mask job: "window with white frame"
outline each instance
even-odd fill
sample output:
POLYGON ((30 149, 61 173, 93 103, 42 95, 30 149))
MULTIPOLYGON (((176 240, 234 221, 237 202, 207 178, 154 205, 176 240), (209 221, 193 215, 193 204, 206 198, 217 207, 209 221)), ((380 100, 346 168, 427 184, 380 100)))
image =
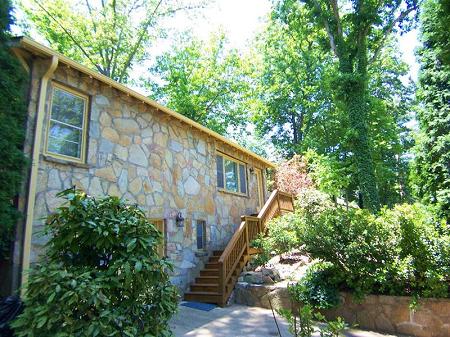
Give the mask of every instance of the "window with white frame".
POLYGON ((230 192, 242 194, 247 195, 247 179, 246 166, 245 164, 225 155, 221 154, 217 154, 216 158, 217 178, 217 184, 218 188, 230 192))
POLYGON ((46 153, 56 156, 60 156, 66 159, 80 162, 84 161, 86 134, 86 123, 88 104, 88 97, 72 90, 54 83, 51 106, 47 132, 46 149, 46 153))

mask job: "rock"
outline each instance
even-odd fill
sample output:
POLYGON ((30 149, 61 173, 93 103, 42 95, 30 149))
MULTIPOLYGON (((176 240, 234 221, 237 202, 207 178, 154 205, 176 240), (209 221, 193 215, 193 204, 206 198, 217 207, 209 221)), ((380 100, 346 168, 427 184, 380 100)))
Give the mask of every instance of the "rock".
POLYGON ((188 178, 184 184, 184 189, 187 194, 192 195, 197 195, 200 191, 201 186, 200 185, 192 176, 188 177, 188 178))
POLYGON ((108 105, 110 104, 108 99, 105 96, 101 95, 97 95, 95 98, 95 103, 98 105, 108 105))
POLYGON ((134 144, 130 146, 129 157, 129 161, 134 164, 144 166, 148 166, 148 160, 144 152, 139 145, 134 144))
POLYGON ((130 134, 137 133, 139 132, 140 128, 138 124, 135 120, 129 119, 119 118, 115 118, 114 121, 114 125, 117 130, 120 133, 130 134))
POLYGON ((54 169, 51 169, 48 175, 48 187, 51 189, 55 189, 57 190, 61 189, 61 181, 60 179, 58 170, 54 169))
POLYGON ((263 284, 264 282, 263 278, 263 274, 259 272, 247 272, 243 274, 244 282, 255 284, 263 284))
POLYGON ((274 282, 278 282, 281 281, 281 278, 279 273, 278 270, 271 268, 261 268, 262 275, 265 276, 269 276, 274 282))
POLYGON ((273 284, 275 283, 273 279, 269 276, 265 275, 263 275, 263 283, 266 284, 273 284))
POLYGON ((124 169, 123 169, 119 177, 118 182, 118 186, 121 192, 124 193, 127 191, 128 181, 128 170, 124 169))
POLYGON ((102 132, 102 136, 107 139, 111 141, 111 142, 118 143, 120 138, 119 135, 116 130, 113 129, 109 127, 105 127, 102 132))
POLYGON ((96 176, 107 180, 112 182, 116 182, 116 175, 115 175, 112 167, 110 166, 107 167, 99 169, 96 170, 95 173, 96 176))
POLYGON ((183 150, 183 146, 178 142, 172 139, 171 139, 169 143, 169 148, 174 151, 177 152, 181 152, 183 150))

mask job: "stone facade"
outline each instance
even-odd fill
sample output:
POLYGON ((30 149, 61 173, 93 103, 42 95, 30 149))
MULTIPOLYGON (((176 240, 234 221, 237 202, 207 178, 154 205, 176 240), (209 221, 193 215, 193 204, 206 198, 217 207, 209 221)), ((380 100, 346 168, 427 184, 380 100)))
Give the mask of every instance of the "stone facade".
MULTIPOLYGON (((171 280, 183 291, 201 266, 204 256, 213 249, 223 248, 240 222, 240 216, 257 212, 257 177, 251 173, 251 168, 266 169, 265 164, 253 157, 151 106, 77 70, 60 64, 48 85, 44 129, 47 125, 53 83, 64 85, 89 97, 89 118, 86 163, 79 164, 59 159, 42 153, 39 168, 38 186, 36 191, 31 260, 36 261, 47 239, 37 234, 43 227, 45 217, 61 204, 61 200, 55 196, 60 191, 74 185, 94 196, 115 195, 137 204, 152 218, 164 218, 166 222, 167 256, 174 263, 175 269, 171 280), (231 194, 217 190, 216 165, 216 154, 218 150, 247 164, 248 196, 231 194), (196 220, 206 220, 207 251, 196 251, 196 220), (186 220, 184 228, 176 227, 175 216, 180 211, 186 220)), ((35 61, 33 65, 27 139, 25 151, 31 153, 40 77, 45 66, 44 62, 35 61)), ((43 152, 46 130, 43 130, 43 141, 40 148, 43 152)))
MULTIPOLYGON (((421 299, 416 309, 410 309, 411 297, 372 295, 367 296, 360 302, 353 299, 350 293, 341 293, 341 303, 337 308, 324 311, 324 315, 331 320, 341 317, 348 323, 355 324, 360 328, 381 332, 401 334, 418 337, 450 337, 450 299, 421 299)), ((293 305, 286 287, 278 285, 270 286, 245 283, 238 283, 234 291, 234 303, 261 307, 270 309, 269 299, 274 309, 280 308, 291 309, 293 305)))

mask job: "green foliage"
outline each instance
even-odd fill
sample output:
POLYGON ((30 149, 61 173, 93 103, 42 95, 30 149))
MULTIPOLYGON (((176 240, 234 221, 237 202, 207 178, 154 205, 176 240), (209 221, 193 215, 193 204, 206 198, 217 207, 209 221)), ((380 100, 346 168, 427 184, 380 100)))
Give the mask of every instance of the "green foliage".
POLYGON ((322 309, 332 308, 339 304, 339 295, 335 279, 336 271, 332 263, 326 262, 318 262, 309 267, 305 275, 297 284, 289 286, 288 289, 290 295, 293 300, 299 303, 310 305, 315 308, 322 309))
POLYGON ((177 294, 175 288, 170 283, 167 271, 172 268, 169 262, 159 257, 156 247, 162 238, 160 233, 147 219, 143 211, 115 197, 106 197, 102 199, 96 199, 72 189, 59 193, 69 201, 48 218, 45 233, 50 236, 42 261, 30 272, 28 285, 24 299, 25 310, 14 323, 16 336, 171 336, 168 321, 177 308, 177 294))
POLYGON ((22 7, 26 13, 28 22, 40 35, 48 41, 51 47, 63 54, 119 82, 126 83, 129 79, 131 70, 134 65, 148 58, 148 48, 156 38, 165 35, 161 25, 162 20, 172 17, 176 12, 200 7, 202 3, 197 1, 175 0, 168 1, 150 0, 146 1, 134 0, 100 1, 102 2, 89 0, 85 1, 50 0, 43 2, 39 0, 33 0, 29 2, 21 1, 22 7))
MULTIPOLYGON (((297 249, 303 250, 313 258, 325 262, 313 267, 306 276, 293 290, 296 299, 320 307, 333 302, 335 291, 340 290, 352 291, 358 298, 368 294, 382 294, 419 297, 450 297, 449 287, 450 269, 450 227, 430 209, 420 204, 408 204, 396 205, 393 209, 384 208, 377 217, 366 210, 342 207, 334 204, 320 192, 307 192, 298 196, 295 213, 278 219, 276 228, 293 234, 292 245, 297 249)), ((269 236, 261 246, 271 251, 277 239, 281 244, 285 234, 271 231, 269 226, 269 236)))
POLYGON ((1 221, 0 230, 0 259, 7 258, 9 254, 11 242, 19 214, 13 204, 14 197, 18 195, 23 179, 26 160, 22 150, 24 139, 24 126, 26 118, 26 99, 28 82, 24 71, 20 64, 12 54, 7 44, 10 38, 8 30, 12 20, 10 16, 11 7, 9 1, 1 1, 0 6, 0 122, 3 127, 0 130, 0 155, 2 159, 0 163, 0 212, 1 221))
POLYGON ((394 31, 407 29, 412 20, 417 9, 417 0, 411 1, 354 1, 351 6, 339 6, 337 2, 306 0, 304 8, 296 0, 280 0, 275 3, 274 15, 291 31, 301 31, 302 27, 298 23, 299 17, 303 16, 316 28, 317 34, 328 37, 328 49, 337 59, 336 70, 330 77, 334 92, 333 101, 346 115, 347 127, 344 137, 348 143, 354 169, 354 176, 364 207, 373 212, 379 211, 380 201, 369 127, 371 116, 372 93, 369 88, 373 77, 371 69, 380 57, 381 52, 386 45, 390 34, 394 31))
POLYGON ((423 44, 418 53, 421 66, 420 72, 418 97, 424 104, 417 116, 420 128, 420 134, 416 151, 414 177, 417 189, 417 194, 425 203, 437 205, 442 215, 447 218, 447 222, 450 223, 450 106, 450 59, 448 30, 450 19, 450 1, 428 0, 424 2, 421 18, 421 40, 423 44))
POLYGON ((152 96, 176 111, 205 126, 221 134, 228 134, 229 128, 236 129, 244 128, 247 114, 243 108, 249 88, 244 65, 237 50, 227 50, 225 37, 224 33, 214 34, 207 43, 184 34, 174 45, 171 50, 158 57, 155 66, 150 70, 161 78, 161 82, 151 82, 146 85, 152 88, 152 96))
POLYGON ((321 337, 338 337, 343 336, 343 332, 348 326, 340 316, 334 321, 327 321, 324 316, 314 310, 314 308, 310 305, 306 304, 292 310, 284 309, 277 310, 280 316, 281 316, 287 320, 289 324, 289 330, 293 335, 295 337, 312 337, 315 332, 319 332, 321 337), (326 323, 320 325, 315 328, 314 324, 315 320, 319 320, 326 323))

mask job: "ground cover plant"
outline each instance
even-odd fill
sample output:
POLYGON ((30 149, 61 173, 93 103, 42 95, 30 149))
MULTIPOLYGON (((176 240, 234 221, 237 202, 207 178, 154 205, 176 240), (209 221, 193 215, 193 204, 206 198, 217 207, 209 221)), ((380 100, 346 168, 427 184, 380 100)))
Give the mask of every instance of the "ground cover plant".
POLYGON ((67 199, 67 203, 58 208, 55 214, 49 216, 46 225, 46 233, 50 238, 46 246, 45 254, 30 273, 28 284, 24 298, 25 310, 13 324, 17 336, 56 336, 60 337, 87 336, 159 336, 171 336, 168 321, 177 308, 177 293, 174 286, 170 284, 168 272, 171 268, 170 263, 158 256, 157 247, 162 238, 161 234, 147 219, 143 211, 134 205, 130 205, 116 197, 94 198, 74 189, 68 189, 58 195, 67 199))

